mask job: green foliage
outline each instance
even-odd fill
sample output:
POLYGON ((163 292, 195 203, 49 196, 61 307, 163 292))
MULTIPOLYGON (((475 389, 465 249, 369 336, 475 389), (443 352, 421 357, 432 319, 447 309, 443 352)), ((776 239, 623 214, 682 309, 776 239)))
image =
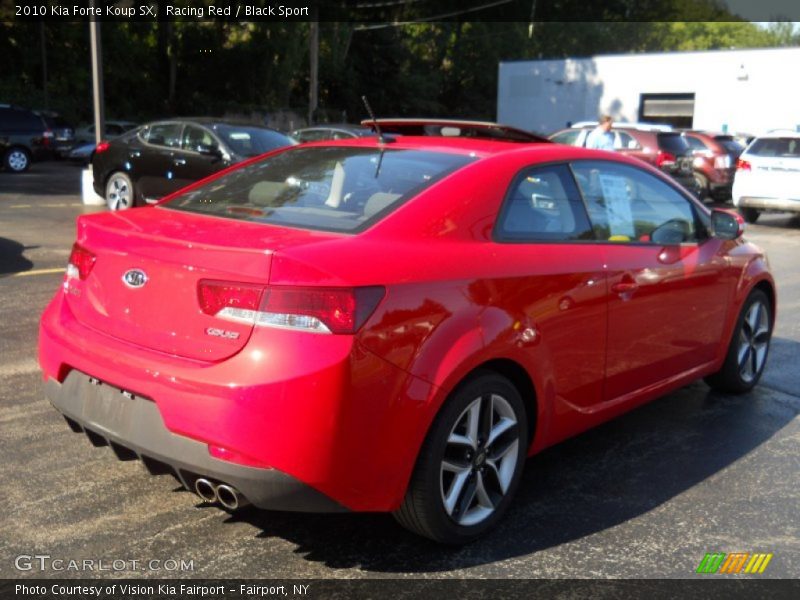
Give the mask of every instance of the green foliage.
MULTIPOLYGON (((713 1, 677 0, 669 4, 652 0, 619 0, 613 8, 616 20, 589 22, 425 22, 376 28, 352 22, 322 22, 319 37, 319 113, 356 121, 366 116, 360 98, 366 93, 379 116, 444 116, 494 119, 499 61, 590 56, 607 53, 677 51, 798 45, 800 39, 790 23, 776 23, 764 28, 747 22, 719 22, 719 4, 713 1), (688 14, 710 21, 670 22, 675 14, 688 14), (642 15, 662 15, 662 22, 636 22, 642 15)), ((179 114, 187 115, 266 112, 290 108, 305 116, 309 93, 309 24, 297 22, 243 22, 208 21, 102 23, 106 113, 109 118, 147 119, 179 114)), ((44 25, 50 107, 76 122, 91 119, 91 86, 88 24, 48 22, 44 25)), ((40 23, 0 20, 0 101, 44 108, 40 23)), ((560 0, 561 10, 581 14, 586 0, 560 0)), ((402 16, 412 22, 417 16, 411 3, 402 16)), ((586 9, 593 16, 597 8, 586 9)), ((453 0, 454 11, 461 5, 453 0)))

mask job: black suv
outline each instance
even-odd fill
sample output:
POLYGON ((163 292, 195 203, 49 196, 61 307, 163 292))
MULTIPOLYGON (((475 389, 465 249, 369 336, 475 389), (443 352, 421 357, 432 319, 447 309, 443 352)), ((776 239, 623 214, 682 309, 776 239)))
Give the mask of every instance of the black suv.
POLYGON ((26 171, 30 166, 32 160, 46 158, 52 153, 53 133, 48 128, 42 117, 29 110, 6 104, 0 104, 0 157, 3 167, 10 172, 19 173, 26 171))

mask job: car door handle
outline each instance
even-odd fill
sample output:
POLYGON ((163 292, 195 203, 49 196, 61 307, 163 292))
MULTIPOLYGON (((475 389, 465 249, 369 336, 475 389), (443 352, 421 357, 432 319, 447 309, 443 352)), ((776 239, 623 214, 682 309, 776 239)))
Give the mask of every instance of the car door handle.
POLYGON ((629 293, 634 291, 638 289, 638 285, 635 281, 629 280, 623 280, 612 285, 611 289, 614 293, 621 294, 629 293))
POLYGON ((179 166, 187 164, 186 163, 186 159, 182 158, 175 158, 173 161, 175 165, 179 165, 179 166))
POLYGON ((139 151, 131 151, 128 155, 132 158, 137 158, 141 156, 141 152, 139 151))

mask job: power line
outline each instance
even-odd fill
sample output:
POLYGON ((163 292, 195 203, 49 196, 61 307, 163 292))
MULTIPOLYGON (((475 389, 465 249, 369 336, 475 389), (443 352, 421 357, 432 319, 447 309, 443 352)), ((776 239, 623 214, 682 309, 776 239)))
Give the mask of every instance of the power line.
POLYGON ((410 21, 396 22, 371 25, 356 26, 355 31, 375 30, 393 27, 401 27, 403 26, 447 19, 456 16, 479 11, 513 2, 516 0, 497 0, 497 1, 476 7, 474 7, 442 14, 430 17, 426 17, 410 21))

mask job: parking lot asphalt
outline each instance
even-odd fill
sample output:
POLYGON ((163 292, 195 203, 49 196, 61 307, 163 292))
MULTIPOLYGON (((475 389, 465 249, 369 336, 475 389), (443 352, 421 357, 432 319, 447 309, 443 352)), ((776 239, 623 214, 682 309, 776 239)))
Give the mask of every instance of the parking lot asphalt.
POLYGON ((59 285, 73 239, 75 216, 100 209, 80 204, 80 168, 64 163, 38 163, 25 175, 0 174, 0 457, 0 505, 0 577, 207 577, 346 578, 382 577, 577 578, 592 577, 691 578, 706 552, 762 552, 774 555, 762 577, 797 577, 800 573, 800 264, 800 219, 784 215, 763 215, 758 224, 748 228, 747 237, 768 250, 778 287, 779 311, 767 371, 755 392, 737 397, 714 393, 700 381, 530 459, 518 496, 507 518, 487 539, 460 549, 444 548, 406 533, 387 515, 314 515, 242 510, 234 515, 206 505, 167 476, 151 477, 138 462, 119 462, 108 448, 93 448, 84 436, 72 432, 44 398, 36 358, 38 316, 59 285), (37 554, 65 560, 125 561, 121 570, 65 571, 15 568, 16 556, 37 554), (185 563, 186 570, 173 570, 171 560, 185 563))

